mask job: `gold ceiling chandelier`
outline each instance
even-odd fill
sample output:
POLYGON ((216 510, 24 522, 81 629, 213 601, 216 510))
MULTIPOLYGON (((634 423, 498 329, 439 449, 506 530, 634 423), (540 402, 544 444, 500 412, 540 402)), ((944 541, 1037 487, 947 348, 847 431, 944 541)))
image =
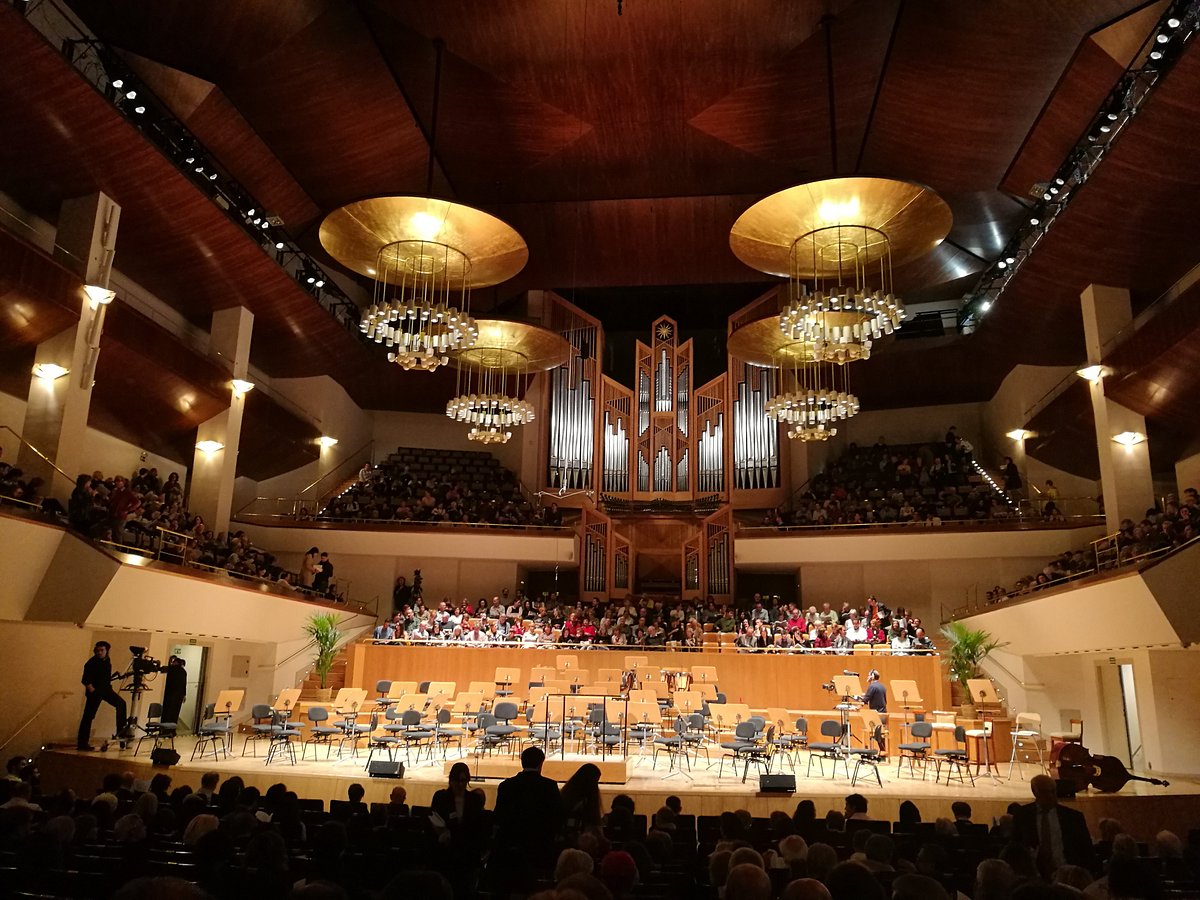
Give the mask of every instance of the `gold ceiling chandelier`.
POLYGON ((774 371, 773 395, 764 414, 786 426, 789 439, 824 442, 837 434, 837 423, 858 414, 861 405, 849 387, 849 363, 869 359, 874 341, 899 329, 906 312, 893 287, 892 268, 934 249, 948 233, 953 219, 948 207, 935 192, 921 185, 891 179, 851 177, 830 179, 790 188, 764 198, 740 215, 730 233, 731 250, 745 263, 762 272, 789 279, 780 314, 752 322, 735 331, 729 338, 729 352, 738 358, 774 371))
POLYGON ((374 280, 373 302, 364 313, 359 326, 369 339, 387 347, 389 359, 407 370, 431 371, 448 363, 450 355, 475 345, 479 328, 470 314, 470 290, 500 283, 517 274, 529 259, 526 244, 515 230, 491 214, 457 203, 418 196, 393 196, 357 201, 333 211, 320 225, 320 240, 328 252, 346 267, 374 280))
POLYGON ((455 359, 458 368, 456 394, 447 404, 446 415, 452 419, 470 425, 468 439, 488 445, 507 442, 512 436, 512 429, 533 421, 535 417, 534 407, 527 399, 529 384, 536 373, 560 366, 570 358, 570 346, 562 336, 531 324, 502 320, 481 320, 477 325, 477 338, 472 346, 461 351, 455 359))

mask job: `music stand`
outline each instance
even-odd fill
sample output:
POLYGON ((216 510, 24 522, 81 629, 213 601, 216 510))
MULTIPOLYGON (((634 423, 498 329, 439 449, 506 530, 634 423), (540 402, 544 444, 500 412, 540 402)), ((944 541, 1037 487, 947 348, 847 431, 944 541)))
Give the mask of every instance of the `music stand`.
POLYGON ((981 729, 969 729, 964 733, 969 737, 980 739, 982 754, 982 766, 986 775, 995 783, 1001 781, 997 772, 992 771, 997 763, 990 758, 989 746, 993 733, 993 722, 989 715, 993 717, 1000 708, 1001 702, 994 685, 990 679, 968 679, 966 687, 977 705, 982 725, 981 729))
POLYGON ((240 710, 244 697, 244 690, 238 689, 229 689, 220 691, 214 705, 214 718, 223 718, 230 719, 234 713, 240 710))
POLYGON ((273 706, 273 711, 281 713, 284 721, 289 720, 293 711, 300 698, 301 689, 297 688, 288 688, 280 691, 273 706))
MULTIPOLYGON (((835 707, 840 714, 842 735, 840 741, 843 755, 847 763, 850 756, 850 744, 851 734, 849 718, 850 713, 858 710, 859 706, 855 699, 862 696, 863 690, 858 675, 834 675, 831 680, 835 688, 835 693, 840 697, 840 701, 835 707)), ((834 762, 834 773, 836 777, 836 762, 834 762)))

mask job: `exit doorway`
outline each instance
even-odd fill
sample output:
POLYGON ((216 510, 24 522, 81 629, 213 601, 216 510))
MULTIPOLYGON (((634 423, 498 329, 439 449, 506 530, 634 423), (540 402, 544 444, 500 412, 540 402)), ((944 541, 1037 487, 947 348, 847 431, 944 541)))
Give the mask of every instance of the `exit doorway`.
POLYGON ((176 644, 171 647, 170 654, 183 659, 186 672, 186 694, 179 716, 179 733, 195 732, 200 724, 199 719, 203 711, 200 706, 205 680, 208 648, 200 645, 188 644, 176 644))

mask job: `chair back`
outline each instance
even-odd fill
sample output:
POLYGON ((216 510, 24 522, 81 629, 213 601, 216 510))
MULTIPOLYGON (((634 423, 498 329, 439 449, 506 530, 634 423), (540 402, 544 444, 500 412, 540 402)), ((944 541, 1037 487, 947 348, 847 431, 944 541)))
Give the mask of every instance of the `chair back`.
POLYGON ((748 720, 737 724, 734 733, 737 739, 743 741, 752 741, 758 733, 758 729, 752 721, 748 720))
POLYGON ((924 721, 914 722, 911 728, 911 733, 912 737, 924 740, 931 738, 933 731, 932 723, 924 721))
POLYGON ((409 709, 402 712, 401 724, 406 727, 412 727, 420 725, 422 717, 421 711, 413 709, 409 709))
POLYGON ((328 720, 329 716, 327 709, 320 706, 313 706, 308 708, 307 715, 310 721, 314 723, 320 723, 328 720))
POLYGON ((682 736, 688 730, 688 723, 683 716, 677 716, 674 723, 674 730, 677 736, 682 736))
POLYGON ((264 720, 272 718, 272 707, 268 704, 255 704, 252 708, 251 713, 251 717, 256 720, 264 720))
POLYGON ((517 718, 518 714, 518 708, 516 704, 508 701, 495 704, 493 712, 496 718, 505 722, 517 718))
POLYGON ((428 693, 431 682, 427 680, 418 682, 417 693, 424 694, 428 693))
POLYGON ((806 718, 801 717, 796 720, 795 727, 797 734, 803 737, 807 737, 808 729, 808 723, 806 718))
POLYGON ((1022 724, 1030 725, 1029 729, 1040 733, 1042 719, 1040 713, 1022 712, 1016 715, 1015 720, 1015 730, 1022 730, 1022 724))
POLYGON ((392 682, 389 680, 377 680, 376 685, 376 690, 381 696, 386 695, 390 691, 392 682))
POLYGON ((149 704, 147 715, 149 719, 153 719, 160 718, 162 713, 162 703, 154 702, 149 704))
POLYGON ((439 725, 449 724, 452 719, 452 715, 449 709, 445 707, 441 707, 437 712, 436 720, 439 725))
POLYGON ((957 725, 954 729, 954 738, 957 743, 965 745, 966 741, 965 727, 962 725, 957 725))
POLYGON ((840 739, 843 735, 843 726, 839 721, 828 719, 822 722, 820 729, 822 736, 840 739))

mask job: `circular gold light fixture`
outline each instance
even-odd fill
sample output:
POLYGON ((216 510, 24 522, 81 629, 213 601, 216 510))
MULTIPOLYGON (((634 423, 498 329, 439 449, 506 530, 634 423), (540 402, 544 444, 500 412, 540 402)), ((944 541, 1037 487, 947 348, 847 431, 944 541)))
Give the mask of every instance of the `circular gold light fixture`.
POLYGON ((389 348, 389 358, 404 368, 431 371, 449 362, 449 355, 475 345, 479 329, 469 310, 470 290, 500 283, 516 275, 528 261, 528 250, 521 236, 503 221, 483 211, 448 201, 416 196, 395 196, 360 200, 333 211, 321 222, 320 239, 328 253, 348 268, 375 280, 373 303, 365 312, 359 326, 368 338, 389 348))
POLYGON ((892 266, 915 258, 935 248, 948 233, 953 220, 949 208, 934 191, 921 185, 892 179, 852 177, 831 179, 786 189, 761 200, 741 215, 730 232, 730 248, 743 262, 760 271, 789 278, 789 296, 776 324, 787 340, 810 347, 816 358, 841 364, 869 358, 873 341, 897 329, 905 315, 904 306, 892 291, 892 266))
POLYGON ((566 362, 570 356, 570 345, 562 336, 531 324, 501 320, 482 320, 477 323, 478 336, 472 346, 461 351, 456 358, 458 369, 456 396, 447 403, 446 416, 471 426, 467 439, 485 444, 505 443, 512 437, 512 429, 535 420, 534 406, 526 398, 529 383, 535 373, 554 368, 566 362))

